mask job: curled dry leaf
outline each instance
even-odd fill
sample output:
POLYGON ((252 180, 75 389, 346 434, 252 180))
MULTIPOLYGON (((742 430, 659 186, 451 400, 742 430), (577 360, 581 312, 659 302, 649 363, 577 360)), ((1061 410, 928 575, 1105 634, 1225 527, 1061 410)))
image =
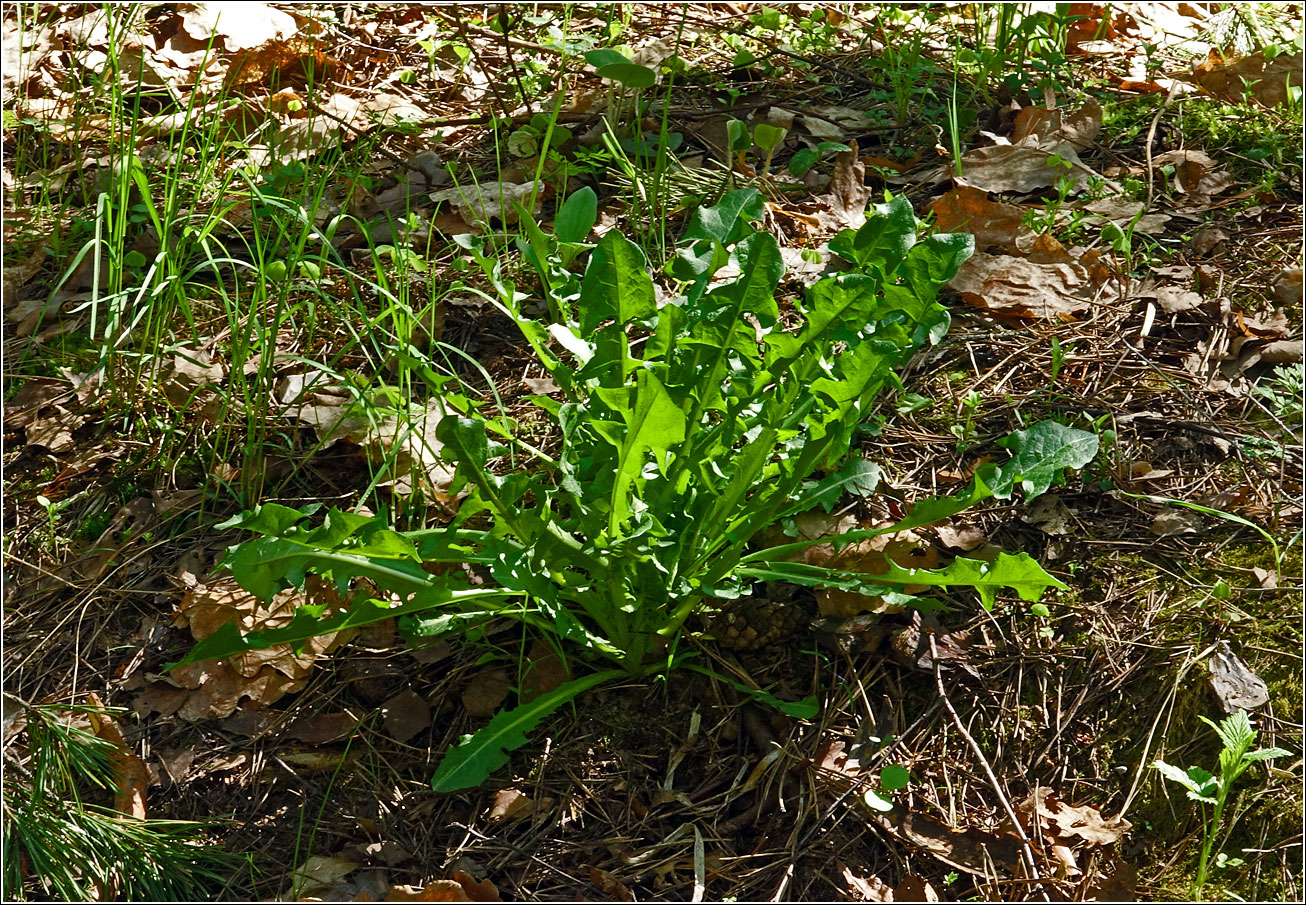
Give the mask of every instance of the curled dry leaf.
POLYGON ((1108 282, 1109 273, 1100 261, 1086 254, 1079 260, 1066 263, 1046 263, 1012 256, 977 253, 964 263, 948 285, 967 303, 987 311, 999 318, 1012 320, 1045 319, 1074 322, 1087 312, 1095 301, 1113 299, 1118 294, 1108 282))
POLYGON ((965 232, 975 236, 977 253, 995 249, 1004 253, 1016 253, 1028 251, 1036 237, 1035 232, 1023 222, 1024 208, 1014 205, 993 202, 988 200, 988 192, 970 185, 960 184, 928 206, 936 214, 936 225, 941 232, 965 232))
POLYGON ((1303 84, 1303 51, 1280 55, 1268 60, 1262 50, 1231 61, 1227 60, 1216 50, 1211 48, 1207 59, 1195 67, 1186 79, 1199 86, 1208 93, 1228 103, 1235 104, 1246 102, 1250 99, 1267 107, 1275 107, 1288 102, 1288 86, 1301 88, 1303 84))
POLYGON ((1246 665, 1232 650, 1227 641, 1219 641, 1209 660, 1209 684, 1225 714, 1231 714, 1240 709, 1249 711, 1269 703, 1268 685, 1246 665))
MULTIPOLYGON (((89 716, 95 735, 111 744, 114 749, 112 759, 116 774, 114 811, 142 821, 146 816, 146 794, 150 781, 150 772, 147 766, 126 744, 121 728, 113 718, 97 710, 91 710, 89 716)), ((105 705, 93 691, 87 695, 87 702, 92 708, 103 709, 105 705)))
POLYGON ((431 709, 427 701, 411 689, 406 689, 388 700, 382 705, 381 712, 386 733, 398 742, 405 743, 429 727, 431 722, 431 709))
MULTIPOLYGON (((297 655, 289 644, 254 650, 219 661, 202 661, 175 668, 160 681, 149 682, 133 704, 144 712, 157 711, 167 716, 174 712, 186 720, 230 717, 244 697, 267 705, 304 686, 317 658, 348 641, 352 634, 343 631, 308 639, 297 655)), ((243 632, 280 627, 288 623, 297 607, 306 603, 325 604, 327 613, 338 611, 344 604, 331 584, 310 575, 303 595, 293 590, 282 591, 266 604, 227 577, 208 584, 194 583, 185 594, 178 610, 178 624, 187 625, 196 641, 204 639, 226 623, 235 622, 243 632)))
POLYGON ((1121 817, 1105 818, 1100 811, 1089 805, 1073 806, 1061 801, 1049 787, 1036 786, 1028 798, 1016 805, 1017 811, 1028 819, 1037 820, 1047 836, 1077 845, 1103 846, 1117 843, 1131 828, 1131 823, 1121 817))
MULTIPOLYGON (((936 569, 939 564, 939 553, 920 535, 910 530, 880 536, 845 546, 835 553, 830 545, 818 545, 808 548, 804 558, 807 563, 845 571, 860 572, 872 577, 886 572, 889 560, 904 568, 936 569)), ((882 597, 835 589, 822 589, 815 592, 821 615, 827 617, 845 618, 864 612, 888 612, 895 611, 885 603, 882 597)), ((904 592, 912 593, 923 589, 916 586, 906 586, 904 592)))
POLYGON ((511 686, 505 670, 496 668, 483 671, 472 677, 462 694, 461 699, 467 715, 474 718, 483 718, 492 716, 508 696, 511 686))
POLYGON ((489 227, 490 221, 498 220, 505 224, 511 224, 517 221, 516 203, 525 208, 528 201, 534 196, 536 206, 530 211, 533 216, 538 216, 545 189, 544 183, 534 182, 519 184, 504 182, 487 182, 460 186, 431 193, 430 200, 437 202, 447 202, 456 214, 466 223, 484 229, 489 227))

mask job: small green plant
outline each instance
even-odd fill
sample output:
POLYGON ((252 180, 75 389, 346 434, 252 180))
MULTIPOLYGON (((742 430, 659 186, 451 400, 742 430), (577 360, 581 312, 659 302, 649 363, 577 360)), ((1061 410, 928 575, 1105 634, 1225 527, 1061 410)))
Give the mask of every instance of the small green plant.
MULTIPOLYGON (((1191 766, 1186 771, 1159 760, 1151 765, 1164 776, 1184 788, 1189 799, 1211 806, 1209 813, 1204 810, 1203 839, 1197 871, 1190 888, 1191 896, 1200 901, 1208 876, 1211 854, 1220 833, 1229 794, 1237 781, 1253 764, 1291 755, 1288 751, 1276 747, 1251 750, 1257 736, 1246 711, 1239 710, 1218 724, 1204 717, 1198 717, 1215 730, 1223 746, 1219 756, 1218 776, 1198 766, 1191 766)), ((1229 858, 1222 852, 1216 858, 1216 867, 1233 867, 1242 864, 1241 859, 1229 858)))
POLYGON ((788 168, 792 176, 800 176, 805 173, 818 163, 826 154, 850 151, 849 145, 839 142, 823 141, 818 143, 816 148, 802 148, 793 154, 788 164, 788 168))
POLYGON ((1252 389, 1253 393, 1265 401, 1270 412, 1289 432, 1300 435, 1303 421, 1303 397, 1306 392, 1306 367, 1301 362, 1276 366, 1271 376, 1260 382, 1252 389))
MULTIPOLYGON (((775 294, 785 266, 775 237, 753 226, 765 209, 756 189, 741 189, 696 212, 668 269, 681 288, 676 300, 659 306, 644 251, 614 230, 593 247, 582 278, 562 265, 567 242, 543 232, 523 209, 520 248, 539 274, 551 319, 545 323, 525 313, 526 298, 474 235, 460 239, 495 291, 485 297, 515 322, 563 397, 533 396, 562 441, 552 456, 521 440, 509 421, 470 409, 442 419, 436 432, 467 496, 448 528, 396 533, 382 520, 331 510, 320 527, 300 524, 317 509, 266 504, 226 523, 264 535, 231 549, 225 563, 244 587, 265 598, 316 573, 360 594, 348 609, 328 616, 321 606, 302 607, 286 628, 243 635, 229 624, 195 646, 187 663, 401 616, 402 633, 414 640, 469 630, 493 618, 512 618, 615 667, 573 680, 538 700, 501 714, 443 760, 432 781, 439 791, 475 786, 500 766, 539 720, 589 687, 613 678, 664 672, 683 659, 677 648, 686 619, 773 580, 880 595, 911 605, 903 585, 975 588, 985 608, 1007 587, 1029 602, 1059 583, 1023 552, 983 562, 961 558, 936 571, 897 567, 873 577, 788 560, 820 539, 759 548, 754 541, 762 530, 817 506, 831 508, 847 493, 868 496, 879 484, 879 468, 848 452, 883 388, 902 388, 895 372, 920 348, 943 337, 950 321, 935 295, 974 248, 969 235, 917 236, 922 227, 905 198, 875 205, 862 228, 840 232, 829 245, 851 268, 812 284, 802 304, 803 326, 794 334, 782 328, 775 294), (488 575, 482 586, 422 568, 430 562, 469 563, 488 575), (712 281, 729 261, 739 266, 737 279, 712 281)), ((1008 498, 1018 483, 1029 497, 1041 493, 1067 468, 1083 467, 1097 451, 1097 436, 1047 421, 1006 438, 1013 457, 1002 466, 985 464, 960 496, 923 500, 897 525, 846 533, 837 545, 938 521, 990 497, 1008 498)), ((570 239, 589 234, 595 209, 579 207, 563 219, 570 239)))
POLYGON ((903 790, 910 784, 911 778, 909 771, 900 765, 889 765, 882 769, 879 776, 879 791, 868 789, 863 793, 863 800, 867 806, 876 811, 885 812, 891 811, 894 805, 891 793, 903 790))
POLYGON ((949 428, 951 433, 957 438, 956 448, 959 452, 963 451, 973 444, 976 438, 975 422, 975 414, 983 398, 976 390, 969 390, 963 398, 961 404, 961 410, 964 414, 964 421, 952 424, 949 428))

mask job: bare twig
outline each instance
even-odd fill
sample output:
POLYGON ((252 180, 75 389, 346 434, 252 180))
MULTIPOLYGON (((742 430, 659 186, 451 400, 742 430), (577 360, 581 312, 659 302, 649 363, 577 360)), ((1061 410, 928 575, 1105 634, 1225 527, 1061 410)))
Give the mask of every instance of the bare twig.
POLYGON ((980 746, 966 729, 947 695, 941 676, 941 661, 938 653, 933 634, 929 633, 929 641, 936 684, 941 699, 959 732, 974 752, 985 772, 1001 804, 1021 841, 1021 847, 1031 878, 1044 901, 1050 901, 1049 896, 1042 886, 1036 860, 1027 835, 1015 811, 980 746))
POLYGON ((1159 122, 1164 113, 1177 93, 1180 82, 1174 80, 1162 105, 1152 120, 1148 131, 1144 148, 1147 174, 1147 200, 1144 210, 1151 210, 1154 194, 1154 179, 1152 163, 1153 158, 1152 147, 1159 122))

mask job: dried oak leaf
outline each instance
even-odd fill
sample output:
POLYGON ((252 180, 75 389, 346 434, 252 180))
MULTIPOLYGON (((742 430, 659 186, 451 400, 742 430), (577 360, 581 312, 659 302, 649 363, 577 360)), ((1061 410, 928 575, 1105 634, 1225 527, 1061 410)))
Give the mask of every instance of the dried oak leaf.
POLYGON ((96 736, 110 743, 115 748, 111 756, 116 774, 114 810, 135 819, 142 820, 146 818, 146 792, 150 782, 150 772, 147 766, 126 744, 121 728, 113 718, 99 711, 104 708, 103 702, 94 692, 87 694, 87 703, 94 709, 90 711, 89 717, 96 736))
POLYGON ((474 718, 482 718, 492 716, 507 697, 511 687, 506 671, 502 669, 488 669, 472 677, 461 697, 466 714, 474 718))
POLYGON ((1041 319, 1077 321, 1100 296, 1108 300, 1116 296, 1111 288, 1100 282, 1102 274, 1096 271, 1097 263, 1083 259, 1066 263, 1044 263, 1003 254, 997 255, 977 253, 964 263, 948 285, 967 303, 990 312, 996 317, 1015 321, 1041 319))
POLYGON ((1091 846, 1110 845, 1120 840, 1131 828, 1131 823, 1121 817, 1105 818, 1100 811, 1089 805, 1073 806, 1061 801, 1050 788, 1037 785, 1028 798, 1017 804, 1017 810, 1024 815, 1037 819, 1047 835, 1064 840, 1083 842, 1091 846))
MULTIPOLYGON (((308 639, 297 655, 289 643, 243 653, 223 660, 202 661, 174 668, 162 681, 150 683, 137 699, 137 704, 170 716, 173 711, 186 720, 229 717, 245 697, 265 705, 273 703, 288 693, 302 689, 318 657, 348 641, 353 632, 339 632, 308 639), (176 689, 187 689, 185 698, 176 694, 176 689)), ((282 591, 266 604, 227 577, 208 584, 193 582, 178 608, 178 622, 188 626, 195 640, 203 640, 229 621, 237 624, 243 632, 280 627, 291 621, 295 608, 307 601, 327 605, 326 613, 336 612, 344 605, 332 585, 310 575, 303 594, 293 590, 282 591)))
POLYGON ((431 720, 431 710, 427 701, 411 689, 406 689, 388 700, 381 707, 383 723, 386 733, 399 742, 406 742, 430 726, 431 720))
POLYGON ((1209 662, 1210 675, 1208 682, 1218 701, 1226 714, 1231 714, 1240 709, 1251 711, 1269 702, 1269 694, 1267 684, 1234 654, 1228 642, 1220 641, 1209 662))
POLYGON ((977 253, 994 249, 1004 253, 1016 253, 1028 250, 1037 234, 1021 220, 1025 210, 1019 206, 988 201, 988 192, 970 185, 959 185, 932 203, 928 208, 935 213, 937 226, 941 232, 965 232, 974 236, 977 253))
MULTIPOLYGON (((808 548, 804 558, 806 562, 838 570, 865 573, 873 583, 873 576, 886 573, 889 559, 903 568, 935 569, 939 564, 939 554, 924 538, 912 531, 904 531, 880 536, 848 545, 835 553, 830 545, 818 545, 808 548)), ((892 611, 881 596, 871 596, 838 589, 822 589, 815 592, 821 616, 845 618, 864 612, 887 612, 892 611)), ((906 586, 903 591, 911 593, 924 589, 919 586, 906 586)))
POLYGON ((1249 97, 1265 107, 1276 107, 1288 101, 1288 86, 1301 88, 1303 84, 1303 51, 1279 55, 1267 61, 1263 50, 1227 62, 1216 49, 1211 48, 1206 60, 1196 66, 1186 79, 1197 85, 1210 94, 1232 104, 1244 103, 1249 97))

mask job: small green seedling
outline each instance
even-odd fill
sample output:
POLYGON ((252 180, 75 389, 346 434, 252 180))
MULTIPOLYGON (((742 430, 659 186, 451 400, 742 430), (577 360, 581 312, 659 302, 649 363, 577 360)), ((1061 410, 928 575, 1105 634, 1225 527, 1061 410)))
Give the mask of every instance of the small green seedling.
POLYGON ((839 142, 824 141, 819 143, 816 148, 803 148, 794 153, 789 161, 788 168, 792 176, 800 176, 808 171, 821 160, 824 155, 834 152, 846 152, 852 149, 847 145, 839 142))
POLYGON ((906 788, 911 780, 910 774, 906 768, 898 765, 888 765, 880 772, 880 791, 868 790, 863 793, 863 799, 866 805, 874 810, 881 812, 887 812, 893 809, 892 793, 906 788))
POLYGON ((781 144, 788 133, 787 129, 766 123, 758 123, 753 129, 753 141, 766 155, 761 172, 765 174, 769 173, 772 159, 776 150, 781 144))
MULTIPOLYGON (((1288 751, 1275 747, 1250 750, 1257 737, 1246 711, 1239 710, 1218 725, 1204 717, 1199 717, 1216 731, 1224 747, 1219 756, 1219 775, 1214 775, 1197 766, 1191 766, 1185 771, 1159 760, 1151 764, 1166 778, 1183 786, 1189 799, 1214 806, 1205 821, 1203 830, 1204 838, 1197 871, 1190 890, 1192 897, 1199 901, 1207 878, 1211 852, 1218 835, 1229 793, 1236 782, 1254 763, 1291 755, 1288 751)), ((1230 858, 1220 852, 1216 860, 1216 867, 1232 867, 1241 864, 1241 859, 1230 858)))

